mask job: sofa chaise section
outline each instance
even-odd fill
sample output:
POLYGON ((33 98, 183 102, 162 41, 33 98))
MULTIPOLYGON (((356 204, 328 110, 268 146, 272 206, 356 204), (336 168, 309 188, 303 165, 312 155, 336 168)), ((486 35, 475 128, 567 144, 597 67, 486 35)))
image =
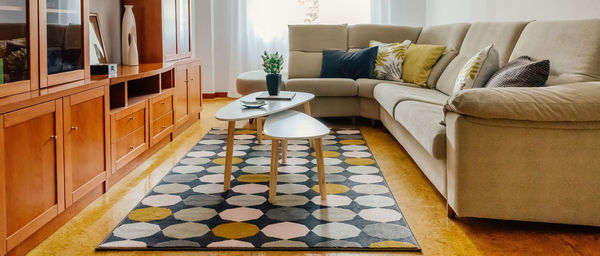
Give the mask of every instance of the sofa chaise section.
POLYGON ((452 96, 446 105, 448 190, 447 202, 459 216, 600 226, 600 198, 600 109, 600 24, 600 20, 584 20, 580 21, 538 21, 528 24, 517 42, 510 59, 524 55, 539 59, 549 59, 551 64, 551 75, 545 88, 488 88, 463 91, 452 96))

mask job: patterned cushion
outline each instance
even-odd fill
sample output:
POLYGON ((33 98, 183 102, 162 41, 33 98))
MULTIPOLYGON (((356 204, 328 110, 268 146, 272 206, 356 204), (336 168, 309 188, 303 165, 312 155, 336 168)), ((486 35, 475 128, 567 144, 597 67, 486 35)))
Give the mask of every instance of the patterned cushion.
POLYGON ((385 43, 373 40, 371 40, 369 47, 379 46, 379 48, 375 66, 375 69, 372 74, 372 78, 377 79, 383 80, 398 81, 402 82, 402 67, 406 52, 411 43, 410 39, 400 43, 385 43))
POLYGON ((533 61, 529 56, 522 56, 510 62, 493 75, 487 83, 487 87, 491 88, 500 87, 539 87, 544 86, 549 77, 550 69, 550 60, 533 61))
POLYGON ((484 86, 488 80, 499 68, 499 61, 498 52, 494 49, 493 45, 490 45, 483 49, 476 54, 464 65, 459 73, 453 90, 455 93, 463 89, 480 88, 484 86))

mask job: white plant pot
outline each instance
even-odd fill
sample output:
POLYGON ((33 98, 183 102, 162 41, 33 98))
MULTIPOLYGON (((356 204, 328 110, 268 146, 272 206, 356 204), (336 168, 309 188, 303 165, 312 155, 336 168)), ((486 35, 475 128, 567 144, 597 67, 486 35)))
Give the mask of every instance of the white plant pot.
POLYGON ((134 5, 124 5, 125 9, 122 26, 122 65, 139 65, 139 59, 137 43, 137 39, 136 24, 134 14, 132 10, 134 5))

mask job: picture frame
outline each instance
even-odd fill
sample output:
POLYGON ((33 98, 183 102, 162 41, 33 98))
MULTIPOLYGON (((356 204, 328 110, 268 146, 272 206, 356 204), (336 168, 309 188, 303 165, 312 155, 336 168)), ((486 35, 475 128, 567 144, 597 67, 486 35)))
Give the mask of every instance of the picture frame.
POLYGON ((108 64, 108 54, 105 47, 104 39, 102 35, 102 29, 101 31, 100 21, 98 13, 90 12, 89 17, 90 27, 89 25, 90 31, 89 33, 90 37, 90 65, 104 64, 108 64))

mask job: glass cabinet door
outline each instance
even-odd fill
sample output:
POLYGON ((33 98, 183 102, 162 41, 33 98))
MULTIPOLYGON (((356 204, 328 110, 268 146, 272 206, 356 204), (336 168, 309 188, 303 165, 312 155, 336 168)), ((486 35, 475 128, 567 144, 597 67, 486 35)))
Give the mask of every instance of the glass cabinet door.
POLYGON ((37 73, 37 40, 36 36, 37 30, 37 6, 36 1, 30 0, 0 0, 0 97, 6 96, 28 91, 37 87, 37 82, 31 82, 38 76, 32 74, 37 73), (29 15, 33 12, 33 18, 29 15), (33 54, 31 49, 34 49, 33 54))
POLYGON ((177 42, 178 46, 177 49, 177 53, 180 57, 184 57, 186 53, 190 53, 190 25, 189 0, 178 0, 177 3, 177 42))
POLYGON ((40 27, 41 41, 44 47, 40 48, 41 54, 41 67, 45 72, 42 73, 42 87, 65 83, 74 81, 84 79, 84 73, 86 56, 85 54, 86 44, 84 35, 85 27, 89 27, 88 22, 82 22, 88 18, 87 11, 83 11, 87 0, 40 0, 40 13, 40 22, 44 22, 40 27))

